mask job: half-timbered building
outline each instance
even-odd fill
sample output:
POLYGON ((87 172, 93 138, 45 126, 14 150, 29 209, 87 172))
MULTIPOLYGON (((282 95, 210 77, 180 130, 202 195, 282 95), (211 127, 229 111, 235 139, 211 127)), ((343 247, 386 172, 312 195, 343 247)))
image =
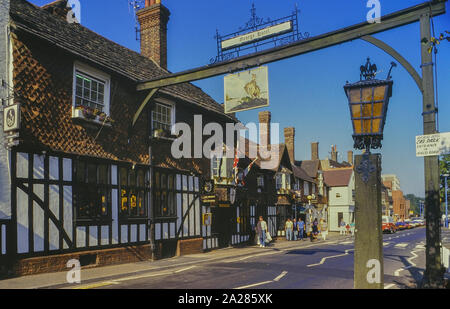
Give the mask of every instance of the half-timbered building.
POLYGON ((218 239, 204 219, 212 211, 200 201, 205 179, 210 179, 210 159, 174 159, 171 153, 171 144, 175 137, 174 124, 179 121, 194 127, 194 115, 202 115, 204 124, 213 121, 221 124, 237 122, 234 117, 224 114, 223 107, 200 89, 189 83, 159 89, 134 125, 133 120, 147 94, 136 91, 137 82, 167 75, 166 29, 170 13, 162 4, 148 1, 146 7, 137 13, 141 26, 141 54, 119 45, 77 23, 70 23, 67 18, 66 1, 56 1, 41 8, 23 0, 11 0, 9 10, 8 55, 9 81, 2 80, 2 86, 8 88, 8 95, 3 97, 6 106, 17 106, 20 113, 20 128, 9 136, 8 157, 10 192, 1 192, 10 196, 10 203, 2 203, 0 222, 1 254, 8 257, 9 268, 18 274, 65 270, 67 261, 72 258, 80 259, 81 265, 102 265, 163 257, 219 247, 218 239))

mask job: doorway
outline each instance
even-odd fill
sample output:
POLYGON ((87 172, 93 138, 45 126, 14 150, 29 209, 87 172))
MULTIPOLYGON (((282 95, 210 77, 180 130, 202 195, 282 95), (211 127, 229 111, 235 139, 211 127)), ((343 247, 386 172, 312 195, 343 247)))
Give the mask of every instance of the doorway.
POLYGON ((233 220, 234 208, 228 207, 211 207, 212 217, 212 233, 216 235, 218 239, 218 244, 219 248, 224 248, 228 247, 231 243, 232 232, 235 225, 235 220, 233 220))

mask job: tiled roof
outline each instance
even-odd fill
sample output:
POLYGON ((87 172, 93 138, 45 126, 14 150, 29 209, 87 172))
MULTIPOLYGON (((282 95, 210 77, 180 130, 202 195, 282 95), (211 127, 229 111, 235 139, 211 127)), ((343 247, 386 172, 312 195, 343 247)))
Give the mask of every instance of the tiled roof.
POLYGON ((341 169, 336 169, 332 170, 324 171, 324 181, 327 186, 332 187, 339 187, 348 186, 349 183, 353 172, 353 168, 339 168, 341 169))
POLYGON ((297 161, 296 160, 295 165, 303 169, 309 177, 314 178, 316 177, 320 166, 320 161, 318 160, 305 160, 303 161, 297 161))
MULTIPOLYGON (((11 18, 16 27, 37 37, 45 40, 57 47, 63 49, 72 54, 92 62, 106 69, 121 75, 135 82, 167 76, 171 73, 162 69, 153 61, 98 34, 76 23, 69 24, 64 20, 55 16, 44 9, 36 6, 24 0, 11 0, 10 11, 11 18)), ((160 92, 168 94, 221 115, 229 119, 236 120, 233 116, 224 114, 224 107, 213 99, 199 88, 189 83, 186 83, 162 88, 160 92)))

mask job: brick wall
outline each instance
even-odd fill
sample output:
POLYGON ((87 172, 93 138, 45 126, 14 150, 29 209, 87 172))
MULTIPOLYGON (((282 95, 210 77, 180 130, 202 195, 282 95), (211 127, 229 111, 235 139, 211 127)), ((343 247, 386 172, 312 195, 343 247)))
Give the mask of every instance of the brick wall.
POLYGON ((197 239, 180 240, 178 241, 177 250, 177 256, 181 256, 185 255, 202 253, 203 251, 203 238, 195 238, 197 239))
POLYGON ((169 10, 160 4, 154 4, 139 11, 137 14, 140 25, 141 53, 142 55, 152 59, 162 68, 167 69, 167 24, 169 20, 170 13, 169 10))
POLYGON ((104 266, 118 264, 131 263, 150 260, 152 257, 150 245, 144 245, 140 246, 129 246, 129 247, 100 250, 85 251, 81 252, 43 257, 29 258, 16 261, 13 265, 12 270, 14 275, 19 276, 31 275, 43 273, 67 271, 70 270, 67 266, 67 261, 74 259, 79 260, 82 264, 82 268, 88 268, 104 266), (84 261, 87 265, 83 266, 84 261))

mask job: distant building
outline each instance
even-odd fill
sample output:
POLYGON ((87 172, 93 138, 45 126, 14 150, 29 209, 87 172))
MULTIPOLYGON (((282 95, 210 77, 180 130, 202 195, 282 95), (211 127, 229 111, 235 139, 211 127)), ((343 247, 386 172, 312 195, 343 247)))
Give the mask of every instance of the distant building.
POLYGON ((324 182, 329 188, 329 230, 332 231, 339 231, 339 225, 342 220, 347 224, 354 222, 354 213, 355 203, 354 199, 355 181, 354 173, 352 168, 339 168, 337 169, 324 171, 324 182))

